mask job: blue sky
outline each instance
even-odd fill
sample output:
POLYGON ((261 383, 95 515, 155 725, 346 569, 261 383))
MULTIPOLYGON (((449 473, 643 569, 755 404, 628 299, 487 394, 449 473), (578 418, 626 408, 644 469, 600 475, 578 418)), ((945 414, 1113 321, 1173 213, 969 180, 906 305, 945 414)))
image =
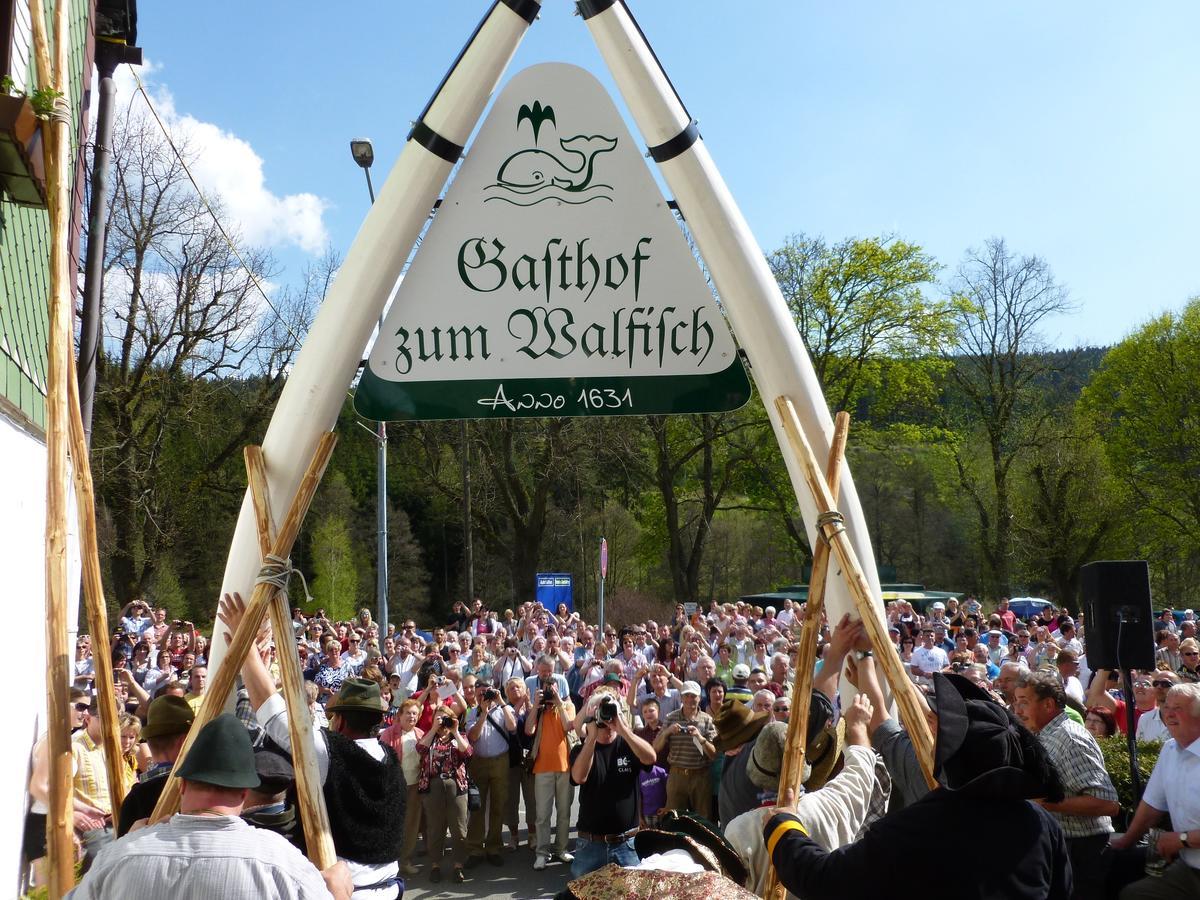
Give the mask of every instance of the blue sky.
MULTIPOLYGON (((1114 343, 1150 316, 1200 294, 1197 240, 1200 67, 1200 3, 847 3, 630 0, 631 7, 704 136, 711 153, 764 250, 772 250, 794 231, 839 238, 893 233, 925 246, 951 273, 967 248, 1001 235, 1013 250, 1045 258, 1077 304, 1076 313, 1051 321, 1045 337, 1061 346, 1114 343)), ((153 67, 147 84, 182 119, 222 138, 197 141, 210 173, 244 164, 249 151, 261 161, 260 193, 214 175, 214 189, 226 191, 245 230, 272 247, 289 274, 298 271, 320 237, 344 254, 367 207, 365 184, 348 151, 349 138, 365 134, 375 141, 377 187, 401 149, 407 130, 489 4, 475 0, 346 3, 142 0, 138 39, 153 67), (270 224, 291 215, 312 220, 297 233, 270 224), (260 199, 275 211, 254 225, 260 199)), ((617 96, 585 26, 567 0, 547 0, 505 75, 543 61, 568 61, 591 70, 617 96)))

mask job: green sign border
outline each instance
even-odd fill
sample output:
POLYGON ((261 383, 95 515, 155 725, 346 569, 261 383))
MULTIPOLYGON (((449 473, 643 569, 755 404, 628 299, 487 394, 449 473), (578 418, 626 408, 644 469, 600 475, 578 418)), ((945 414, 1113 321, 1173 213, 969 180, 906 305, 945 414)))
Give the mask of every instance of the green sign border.
POLYGON ((486 379, 455 381, 392 382, 366 371, 359 382, 354 401, 356 411, 365 418, 377 421, 402 421, 677 414, 732 411, 744 405, 751 396, 751 386, 739 356, 723 371, 709 375, 682 375, 612 376, 557 378, 486 379), (478 403, 479 398, 494 398, 501 394, 510 402, 487 406, 478 403), (628 390, 630 402, 623 401, 628 390))

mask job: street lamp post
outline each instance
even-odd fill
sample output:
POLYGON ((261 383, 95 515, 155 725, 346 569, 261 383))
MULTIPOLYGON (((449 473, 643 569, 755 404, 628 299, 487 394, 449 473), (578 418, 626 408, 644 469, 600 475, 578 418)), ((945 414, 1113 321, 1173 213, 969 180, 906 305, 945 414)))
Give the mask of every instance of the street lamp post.
MULTIPOLYGON (((387 431, 385 422, 379 421, 375 432, 377 441, 377 616, 382 635, 386 635, 388 620, 388 537, 386 484, 387 462, 387 431)), ((374 157, 372 142, 364 137, 350 140, 351 152, 354 160, 364 172, 371 204, 375 198, 370 172, 374 157)), ((379 321, 379 335, 382 335, 383 319, 382 314, 379 321)))

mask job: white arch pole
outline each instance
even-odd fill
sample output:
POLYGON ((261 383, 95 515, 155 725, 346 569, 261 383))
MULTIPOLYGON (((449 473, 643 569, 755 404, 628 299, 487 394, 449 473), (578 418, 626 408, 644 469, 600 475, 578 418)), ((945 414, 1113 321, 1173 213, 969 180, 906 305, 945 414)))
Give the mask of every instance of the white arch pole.
MULTIPOLYGON (((262 442, 269 490, 275 510, 288 508, 321 435, 334 426, 368 340, 387 298, 454 164, 410 137, 359 231, 297 357, 262 442)), ((438 136, 461 147, 465 144, 540 4, 534 0, 500 0, 493 5, 427 107, 421 121, 438 136)), ((241 507, 220 592, 238 591, 249 598, 261 564, 252 500, 247 492, 241 507)), ((223 624, 216 622, 209 666, 218 667, 226 651, 223 624)))
MULTIPOLYGON (((808 355, 763 254, 702 141, 697 137, 690 147, 659 166, 681 210, 714 281, 737 338, 749 358, 751 375, 755 380, 787 466, 812 547, 817 544, 816 504, 805 482, 804 473, 788 442, 774 400, 781 395, 792 399, 807 438, 819 459, 827 458, 833 434, 833 422, 808 355)), ((585 21, 649 147, 658 147, 682 134, 691 120, 641 33, 622 3, 614 3, 585 21)), ((843 462, 839 507, 858 560, 863 561, 868 584, 877 597, 880 591, 869 535, 847 463, 843 462)), ((826 600, 831 622, 848 613, 857 618, 855 603, 836 568, 830 572, 826 600)), ((605 5, 593 0, 592 7, 605 5)))

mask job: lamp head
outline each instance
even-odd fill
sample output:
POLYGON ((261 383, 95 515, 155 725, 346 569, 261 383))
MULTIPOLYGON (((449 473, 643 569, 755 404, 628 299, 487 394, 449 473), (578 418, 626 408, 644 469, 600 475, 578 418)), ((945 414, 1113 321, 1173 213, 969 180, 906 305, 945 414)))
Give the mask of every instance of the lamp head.
POLYGON ((370 139, 366 138, 358 138, 350 140, 350 147, 352 155, 356 163, 364 169, 368 169, 372 166, 374 157, 372 143, 370 139))

